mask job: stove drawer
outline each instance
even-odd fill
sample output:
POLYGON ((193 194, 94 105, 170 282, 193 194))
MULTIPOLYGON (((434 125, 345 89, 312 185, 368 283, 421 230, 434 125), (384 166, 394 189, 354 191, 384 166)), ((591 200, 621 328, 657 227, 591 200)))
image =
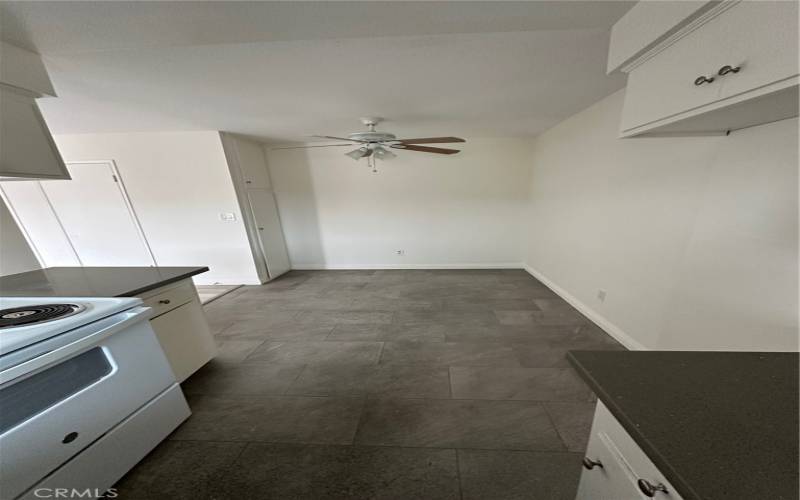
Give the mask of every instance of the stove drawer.
POLYGON ((0 401, 21 403, 1 419, 0 450, 0 479, 4 497, 14 498, 29 488, 174 383, 174 376, 144 313, 119 313, 125 327, 107 337, 98 332, 96 340, 82 339, 14 368, 23 369, 26 365, 37 367, 32 371, 0 385, 0 401), (37 366, 48 357, 59 358, 44 366, 37 366))
POLYGON ((35 500, 51 496, 56 489, 65 489, 69 491, 92 492, 91 498, 99 497, 111 487, 187 418, 191 413, 179 386, 176 384, 158 396, 74 458, 27 492, 22 498, 26 500, 35 500))

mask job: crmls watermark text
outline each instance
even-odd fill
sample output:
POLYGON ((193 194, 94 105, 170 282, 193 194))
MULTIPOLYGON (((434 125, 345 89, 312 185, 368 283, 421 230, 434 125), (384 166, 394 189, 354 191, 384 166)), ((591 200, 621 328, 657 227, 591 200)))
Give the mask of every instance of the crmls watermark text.
POLYGON ((59 498, 63 499, 84 498, 96 498, 105 495, 105 498, 117 498, 118 496, 117 490, 113 488, 106 490, 88 488, 84 489, 70 488, 38 488, 33 491, 35 498, 59 498))

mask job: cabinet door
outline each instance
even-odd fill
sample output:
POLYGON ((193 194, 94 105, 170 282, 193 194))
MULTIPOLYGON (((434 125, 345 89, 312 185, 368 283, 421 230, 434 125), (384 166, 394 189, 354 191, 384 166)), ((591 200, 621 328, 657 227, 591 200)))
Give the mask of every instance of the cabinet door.
POLYGON ((654 485, 661 485, 667 491, 658 491, 653 498, 664 500, 681 500, 681 496, 655 466, 603 404, 598 401, 592 426, 591 435, 586 454, 587 459, 601 462, 602 467, 598 466, 583 471, 579 485, 577 500, 644 500, 648 498, 639 490, 638 482, 641 478, 654 485))
POLYGON ((173 371, 178 382, 182 382, 216 355, 216 345, 209 328, 201 305, 196 299, 152 320, 151 325, 173 371))
POLYGON ((629 74, 621 128, 624 131, 692 109, 714 101, 720 96, 721 86, 716 78, 714 82, 695 85, 694 80, 700 76, 712 76, 727 58, 729 50, 725 37, 726 27, 719 16, 693 31, 632 70, 629 74))
POLYGON ((721 98, 730 97, 794 77, 798 75, 798 3, 794 1, 757 1, 742 1, 721 15, 728 31, 726 43, 730 47, 726 60, 717 61, 716 70, 725 65, 737 66, 741 68, 739 72, 718 77, 722 87, 721 98))
POLYGON ((33 98, 15 92, 5 88, 0 88, 0 176, 63 179, 70 179, 69 174, 33 98))
POLYGON ((596 466, 590 470, 584 468, 580 481, 576 500, 643 500, 647 498, 639 491, 636 481, 620 453, 614 445, 600 429, 593 429, 591 438, 587 448, 586 457, 602 463, 602 467, 596 466))
POLYGON ((253 142, 236 139, 240 168, 246 188, 270 189, 271 186, 264 153, 260 145, 253 142))

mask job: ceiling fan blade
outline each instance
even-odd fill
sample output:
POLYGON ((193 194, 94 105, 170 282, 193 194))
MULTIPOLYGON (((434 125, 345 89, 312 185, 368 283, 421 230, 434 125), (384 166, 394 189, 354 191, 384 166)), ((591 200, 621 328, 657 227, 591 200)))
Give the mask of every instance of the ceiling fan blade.
POLYGON ((411 145, 401 144, 396 145, 391 145, 390 147, 397 149, 417 151, 423 152, 443 154, 454 154, 459 152, 459 150, 443 148, 422 146, 411 145))
POLYGON ((296 149, 315 148, 330 147, 351 146, 355 146, 351 142, 346 144, 340 144, 318 145, 292 146, 280 147, 275 147, 269 149, 273 150, 279 150, 296 149))
POLYGON ((356 143, 360 143, 365 141, 360 141, 347 138, 333 136, 317 135, 313 135, 312 137, 329 139, 338 140, 350 141, 356 143))
POLYGON ((421 144, 444 143, 451 143, 466 142, 464 139, 456 137, 431 137, 429 138, 405 139, 400 139, 399 142, 405 144, 421 144))

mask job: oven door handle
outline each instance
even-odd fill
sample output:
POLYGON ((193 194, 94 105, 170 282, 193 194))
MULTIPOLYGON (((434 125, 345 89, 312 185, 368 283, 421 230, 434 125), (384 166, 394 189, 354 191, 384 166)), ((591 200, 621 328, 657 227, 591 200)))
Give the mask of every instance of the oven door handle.
POLYGON ((119 320, 83 337, 78 340, 19 364, 0 373, 0 386, 21 376, 30 374, 55 362, 65 360, 75 354, 85 351, 99 343, 104 339, 116 333, 134 323, 147 319, 151 314, 151 308, 138 306, 105 319, 119 318, 119 320))

